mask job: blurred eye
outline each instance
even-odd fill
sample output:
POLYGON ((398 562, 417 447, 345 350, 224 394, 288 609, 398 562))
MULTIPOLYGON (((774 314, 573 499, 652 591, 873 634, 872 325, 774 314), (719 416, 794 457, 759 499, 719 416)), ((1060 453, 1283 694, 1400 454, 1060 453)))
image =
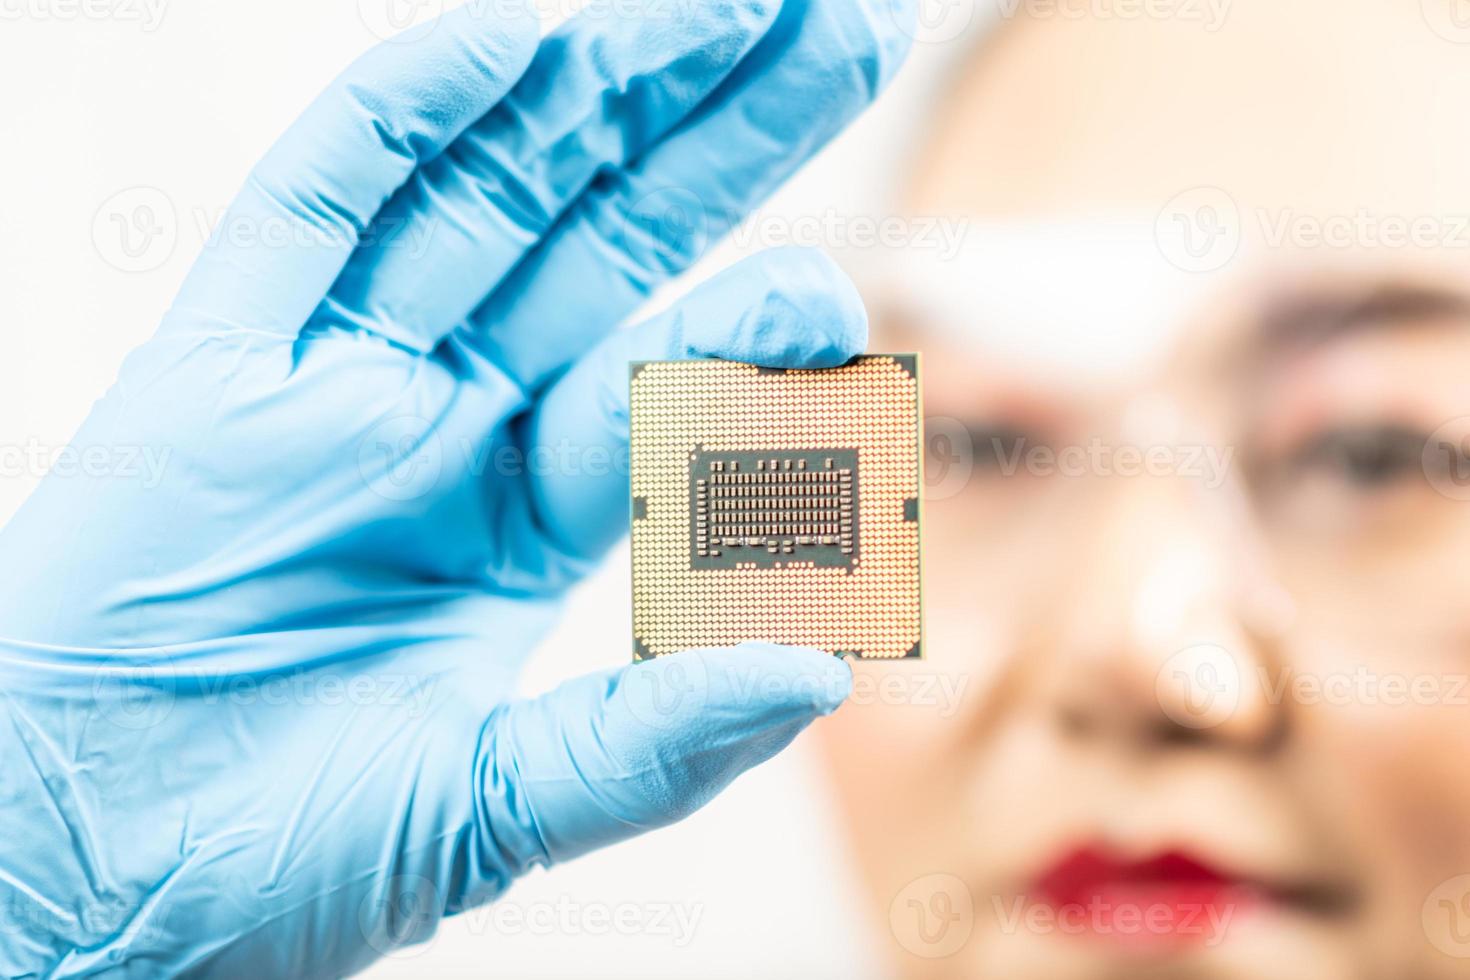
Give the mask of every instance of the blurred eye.
POLYGON ((1394 534, 1452 516, 1455 511, 1434 505, 1451 499, 1444 487, 1470 485, 1470 469, 1462 448, 1437 440, 1425 426, 1386 423, 1382 424, 1346 424, 1324 428, 1289 449, 1261 458, 1250 468, 1263 513, 1270 515, 1280 528, 1309 535, 1325 535, 1336 542, 1344 535, 1394 534))
POLYGON ((1021 488, 1032 484, 1020 478, 1033 475, 1032 454, 1047 442, 1025 426, 1003 417, 959 418, 931 415, 926 421, 925 494, 930 502, 959 498, 969 492, 984 492, 987 499, 997 499, 996 492, 1001 486, 1021 488))
POLYGON ((1285 462, 1286 475, 1298 478, 1330 479, 1360 491, 1384 489, 1408 479, 1424 480, 1424 450, 1430 434, 1416 429, 1392 425, 1333 428, 1315 435, 1295 450, 1285 462))
POLYGON ((975 468, 979 473, 1009 475, 1019 470, 1022 457, 1037 443, 1030 434, 1022 428, 1004 423, 989 424, 972 424, 966 428, 973 450, 975 468))
POLYGON ((1000 421, 931 418, 926 421, 926 478, 930 485, 965 482, 972 478, 988 478, 1026 475, 1026 455, 1041 443, 1029 432, 1011 423, 1000 421))

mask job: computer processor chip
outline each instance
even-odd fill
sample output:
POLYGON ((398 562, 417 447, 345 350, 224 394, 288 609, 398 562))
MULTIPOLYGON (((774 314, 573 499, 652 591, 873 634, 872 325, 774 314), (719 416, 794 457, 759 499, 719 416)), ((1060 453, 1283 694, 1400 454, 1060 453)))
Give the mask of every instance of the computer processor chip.
POLYGON ((922 438, 917 355, 864 355, 832 370, 771 369, 720 360, 638 362, 630 368, 634 656, 642 660, 692 647, 731 646, 751 639, 798 645, 867 658, 900 658, 921 656, 920 521, 922 438))

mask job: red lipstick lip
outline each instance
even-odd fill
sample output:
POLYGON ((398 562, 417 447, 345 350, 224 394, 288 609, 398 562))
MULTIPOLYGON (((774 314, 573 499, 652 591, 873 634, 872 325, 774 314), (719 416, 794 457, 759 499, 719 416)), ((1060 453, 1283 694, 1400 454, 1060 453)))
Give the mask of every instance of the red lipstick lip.
POLYGON ((1129 887, 1142 888, 1164 887, 1218 890, 1245 887, 1247 883, 1183 852, 1169 851, 1141 860, 1129 860, 1109 855, 1105 850, 1085 846, 1067 855, 1038 878, 1036 883, 1038 891, 1049 897, 1063 901, 1084 897, 1099 888, 1129 887))
POLYGON ((1098 935, 1132 943, 1217 938, 1235 913, 1265 893, 1260 885, 1219 869, 1183 851, 1167 851, 1142 859, 1125 859, 1091 845, 1070 852, 1036 879, 1033 886, 1034 898, 1074 924, 1074 932, 1098 935))

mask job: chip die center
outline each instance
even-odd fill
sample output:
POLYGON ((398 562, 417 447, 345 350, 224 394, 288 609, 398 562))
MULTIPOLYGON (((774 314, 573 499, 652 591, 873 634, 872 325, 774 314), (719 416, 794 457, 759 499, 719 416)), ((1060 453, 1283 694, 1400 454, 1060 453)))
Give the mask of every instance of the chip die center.
POLYGON ((858 564, 859 527, 857 501, 858 451, 854 448, 818 448, 803 450, 712 451, 698 446, 689 458, 690 533, 691 569, 724 569, 802 567, 852 568, 858 564))

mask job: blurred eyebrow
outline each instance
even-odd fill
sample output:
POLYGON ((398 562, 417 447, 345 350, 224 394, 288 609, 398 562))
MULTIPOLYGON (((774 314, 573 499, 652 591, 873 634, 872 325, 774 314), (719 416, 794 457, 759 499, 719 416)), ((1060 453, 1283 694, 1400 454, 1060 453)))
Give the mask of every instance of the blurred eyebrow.
POLYGON ((1258 327, 1257 348, 1270 357, 1306 352, 1359 332, 1397 329, 1425 324, 1429 320, 1449 318, 1470 318, 1470 296, 1443 287, 1413 284, 1383 284, 1366 291, 1297 293, 1278 298, 1267 307, 1258 327))

